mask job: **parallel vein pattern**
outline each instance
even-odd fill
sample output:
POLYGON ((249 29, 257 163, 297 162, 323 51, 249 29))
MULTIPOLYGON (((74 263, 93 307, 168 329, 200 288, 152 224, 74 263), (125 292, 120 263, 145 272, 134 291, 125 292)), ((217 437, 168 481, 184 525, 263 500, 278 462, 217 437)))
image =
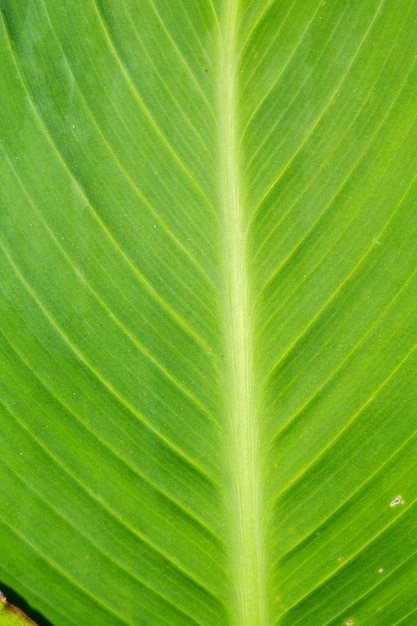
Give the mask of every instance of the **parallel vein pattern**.
POLYGON ((349 0, 343 3, 332 0, 84 0, 3 0, 0 7, 0 321, 0 584, 15 589, 54 626, 340 626, 344 624, 411 625, 417 620, 416 426, 417 158, 417 0, 349 0))

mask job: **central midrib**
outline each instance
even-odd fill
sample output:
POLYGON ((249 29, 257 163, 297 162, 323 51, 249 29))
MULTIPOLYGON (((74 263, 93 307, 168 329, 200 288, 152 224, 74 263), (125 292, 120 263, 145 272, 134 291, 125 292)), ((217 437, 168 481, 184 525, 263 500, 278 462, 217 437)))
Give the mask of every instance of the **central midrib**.
POLYGON ((237 40, 239 0, 228 0, 224 17, 220 77, 220 105, 223 176, 222 186, 223 194, 225 235, 224 242, 225 270, 226 348, 227 407, 230 427, 230 482, 233 517, 231 528, 231 546, 232 606, 237 626, 264 626, 268 623, 262 526, 263 514, 261 507, 260 457, 256 408, 253 380, 253 346, 251 316, 251 298, 249 284, 245 214, 242 201, 241 172, 239 154, 239 127, 237 111, 239 80, 237 40))

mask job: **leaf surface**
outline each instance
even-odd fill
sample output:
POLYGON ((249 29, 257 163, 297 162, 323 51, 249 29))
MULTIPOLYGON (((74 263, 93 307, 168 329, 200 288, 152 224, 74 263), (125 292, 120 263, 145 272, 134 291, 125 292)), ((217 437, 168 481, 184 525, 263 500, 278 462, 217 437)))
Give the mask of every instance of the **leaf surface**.
POLYGON ((24 596, 56 626, 97 625, 279 626, 356 624, 411 625, 416 618, 416 340, 416 189, 417 165, 416 48, 417 6, 416 1, 250 0, 134 0, 112 1, 4 0, 0 5, 0 127, 1 401, 0 579, 24 596))

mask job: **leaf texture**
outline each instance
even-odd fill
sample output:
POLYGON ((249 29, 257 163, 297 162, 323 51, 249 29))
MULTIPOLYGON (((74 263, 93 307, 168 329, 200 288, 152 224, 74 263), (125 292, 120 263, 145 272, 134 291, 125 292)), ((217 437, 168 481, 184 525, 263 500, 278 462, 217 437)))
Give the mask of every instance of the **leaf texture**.
POLYGON ((1 394, 0 579, 12 586, 56 626, 182 626, 413 625, 417 619, 416 584, 416 300, 417 56, 416 51, 417 5, 416 1, 254 0, 88 0, 84 2, 49 0, 0 2, 0 131, 1 394))

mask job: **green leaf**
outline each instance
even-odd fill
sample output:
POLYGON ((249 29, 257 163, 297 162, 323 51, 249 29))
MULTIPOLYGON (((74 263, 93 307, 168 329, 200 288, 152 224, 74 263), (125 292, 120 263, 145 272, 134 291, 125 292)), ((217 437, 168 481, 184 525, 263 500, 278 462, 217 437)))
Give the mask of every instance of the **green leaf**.
POLYGON ((176 625, 185 626, 333 626, 346 624, 411 625, 417 620, 416 426, 417 90, 416 46, 417 4, 414 0, 188 0, 67 0, 2 0, 0 4, 0 192, 1 336, 0 578, 56 626, 176 625))

